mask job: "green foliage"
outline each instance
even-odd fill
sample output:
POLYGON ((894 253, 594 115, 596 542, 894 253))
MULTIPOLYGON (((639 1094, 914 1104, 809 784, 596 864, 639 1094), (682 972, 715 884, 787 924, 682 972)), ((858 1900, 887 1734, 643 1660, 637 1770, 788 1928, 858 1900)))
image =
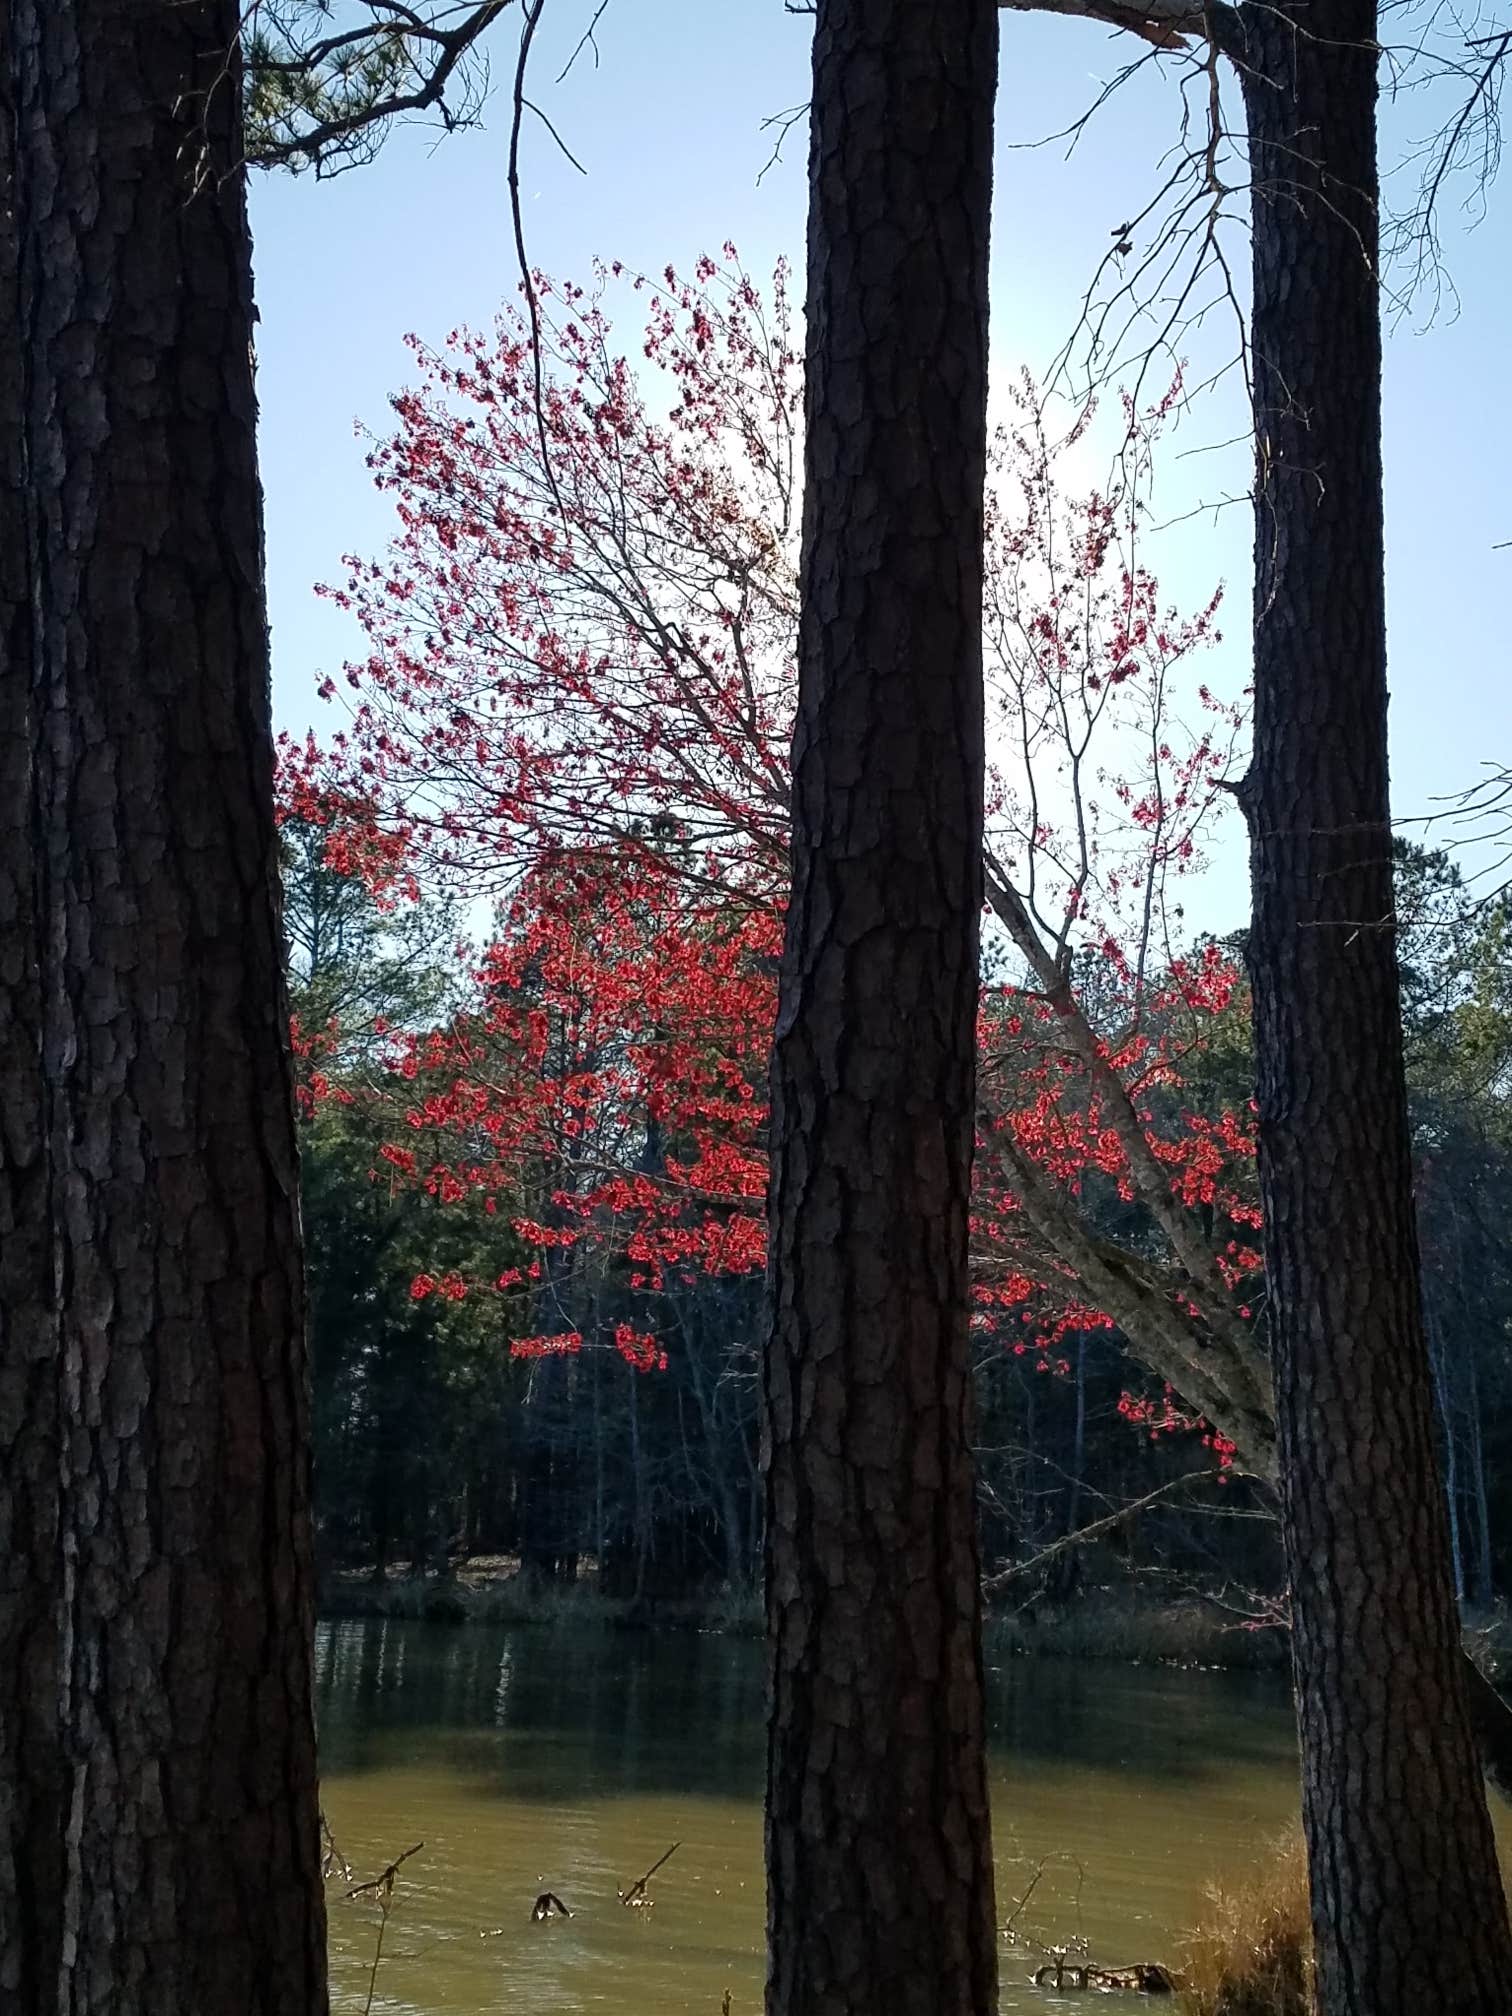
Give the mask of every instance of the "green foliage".
POLYGON ((388 1030, 424 1030, 445 1017, 452 1005, 458 977, 445 955, 457 939, 452 906, 434 901, 381 907, 361 880, 331 865, 327 858, 329 829, 311 820, 289 817, 281 827, 281 854, 291 1010, 307 1040, 329 1032, 331 1048, 322 1050, 341 1070, 371 1063, 388 1030))
POLYGON ((478 50, 483 36, 512 0, 484 0, 470 7, 451 0, 417 0, 400 8, 381 0, 254 0, 244 25, 246 152, 257 166, 312 167, 328 176, 372 159, 395 119, 429 116, 448 129, 473 122, 480 108, 486 77, 478 50))
POLYGON ((1512 948, 1508 942, 1509 917, 1504 897, 1485 902, 1466 886, 1459 869, 1448 855, 1396 841, 1397 935, 1406 1054, 1421 1126, 1428 1124, 1431 1108, 1438 1107, 1449 1124, 1495 1120, 1497 1131, 1505 1131, 1504 1104, 1512 1058, 1512 948))
POLYGON ((383 1053, 396 1032, 426 1029, 449 1005, 456 975, 440 956, 455 938, 445 907, 413 903, 385 911, 361 882, 328 865, 325 827, 290 818, 283 827, 283 864, 292 1014, 307 1054, 300 1136, 313 1355, 317 1495, 327 1553, 355 1547, 380 1568, 397 1546, 410 1558, 437 1555, 445 1539, 433 1521, 439 1488, 485 1423, 497 1428, 508 1372, 480 1305, 437 1296, 417 1302, 410 1290, 418 1273, 484 1267, 499 1253, 516 1258, 508 1226, 441 1206, 424 1188, 399 1179, 381 1152, 400 1117, 392 1100, 374 1092, 386 1082, 383 1053))

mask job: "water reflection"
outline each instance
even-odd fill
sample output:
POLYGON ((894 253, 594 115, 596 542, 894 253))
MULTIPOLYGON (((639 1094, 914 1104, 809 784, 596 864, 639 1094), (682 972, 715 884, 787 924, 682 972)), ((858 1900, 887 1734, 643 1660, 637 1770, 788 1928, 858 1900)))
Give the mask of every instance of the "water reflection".
POLYGON ((326 1777, 413 1764, 418 1753, 464 1775, 472 1790, 546 1802, 667 1792, 743 1794, 759 1785, 762 1754, 762 1675, 759 1648, 746 1641, 689 1633, 660 1639, 638 1634, 537 1632, 358 1622, 321 1627, 315 1679, 326 1777))
MULTIPOLYGON (((367 1875, 415 1838, 427 1840, 390 1931, 374 2009, 428 2016, 499 2007, 558 2016, 610 2006, 621 2016, 717 2011, 728 1986, 738 2016, 760 2008, 762 1663, 759 1644, 716 1636, 516 1630, 366 1622, 323 1626, 316 1654, 326 1806, 345 1852, 367 1875), (684 1845, 653 1886, 658 1906, 645 1915, 621 1910, 614 1893, 676 1838, 684 1845), (549 1885, 575 1908, 571 1922, 530 1926, 530 1901, 549 1885)), ((1268 1676, 1183 1674, 1088 1663, 1015 1660, 989 1672, 998 1889, 1005 1912, 1043 1856, 1054 1857, 1035 1893, 1032 1921, 1046 1937, 1084 1933, 1104 1961, 1162 1957, 1212 1869, 1250 1860, 1295 1805, 1294 1739, 1282 1688, 1268 1676)), ((339 1902, 333 1910, 333 1964, 338 2009, 362 2009, 372 1948, 370 1914, 339 1902)), ((1044 1999, 1014 1980, 1027 1963, 1006 1955, 1004 2010, 1044 2008, 1044 1999)))

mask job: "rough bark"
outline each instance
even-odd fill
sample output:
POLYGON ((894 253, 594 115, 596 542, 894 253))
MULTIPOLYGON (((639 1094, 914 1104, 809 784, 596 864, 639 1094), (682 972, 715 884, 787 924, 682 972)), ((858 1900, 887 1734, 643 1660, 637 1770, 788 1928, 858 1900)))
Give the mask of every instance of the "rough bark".
POLYGON ((12 0, 4 11, 10 331, 0 386, 4 497, 0 912, 4 1285, 0 1413, 0 1522, 7 1545, 0 1653, 0 2002, 20 2016, 314 2016, 326 2006, 313 1727, 307 1406, 295 1156, 278 910, 251 338, 250 253, 238 154, 237 7, 229 0, 12 0))
POLYGON ((1246 7, 1244 78, 1254 183, 1252 343, 1258 450, 1254 756, 1242 795, 1252 839, 1253 915, 1249 952, 1254 999, 1261 1181, 1283 1517, 1289 1572, 1320 2009, 1324 2016, 1377 2016, 1431 2006, 1450 1968, 1459 1999, 1481 2011, 1512 2008, 1512 1943, 1475 1751, 1452 1587, 1421 1300, 1394 939, 1387 761, 1375 140, 1376 20, 1372 0, 1246 7))
MULTIPOLYGON (((42 1138, 41 1009, 35 892, 30 871, 32 803, 31 611, 27 562, 27 493, 20 421, 24 383, 20 348, 0 340, 0 2006, 28 2012, 40 2006, 56 1963, 56 1944, 27 1937, 25 1928, 45 1923, 62 1877, 61 1758, 52 1737, 57 1625, 50 1594, 57 1543, 56 1470, 58 1442, 55 1365, 58 1339, 53 1306, 47 1176, 42 1138)), ((14 93, 0 83, 0 312, 6 332, 19 326, 18 244, 8 221, 14 216, 14 93)), ((13 27, 0 10, 0 79, 10 79, 13 27)))
POLYGON ((996 30, 992 0, 821 0, 816 25, 810 177, 807 453, 792 841, 793 871, 774 1058, 771 1192, 773 1325, 764 1379, 771 1705, 767 1824, 769 2016, 983 2016, 996 2006, 995 1927, 987 1797, 967 1342, 967 1226, 973 1127, 983 754, 980 630, 988 247, 996 30))

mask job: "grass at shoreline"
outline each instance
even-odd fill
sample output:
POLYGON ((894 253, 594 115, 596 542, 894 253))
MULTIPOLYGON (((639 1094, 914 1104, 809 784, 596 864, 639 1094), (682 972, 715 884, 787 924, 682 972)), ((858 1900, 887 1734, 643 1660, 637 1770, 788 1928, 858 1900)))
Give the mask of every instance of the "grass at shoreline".
MULTIPOLYGON (((715 1588, 702 1598, 632 1600, 601 1595, 592 1563, 573 1585, 543 1585, 523 1577, 512 1559, 481 1558, 445 1575, 398 1572, 377 1581, 365 1570, 341 1570, 327 1576, 320 1594, 319 1615, 323 1621, 374 1619, 517 1627, 684 1630, 758 1639, 763 1629, 760 1589, 715 1588)), ((1117 1583, 1084 1590, 1064 1603, 1037 1602, 1024 1608, 987 1607, 983 1648, 989 1661, 1035 1656, 1252 1671, 1285 1670, 1290 1650, 1284 1629, 1250 1627, 1197 1596, 1172 1597, 1117 1583)), ((1512 1616, 1501 1610, 1466 1618, 1466 1647, 1489 1676, 1504 1689, 1512 1684, 1512 1616)))
MULTIPOLYGON (((704 1599, 629 1601, 599 1594, 592 1569, 573 1585, 535 1584, 509 1564, 476 1562, 447 1575, 399 1572, 377 1581, 359 1569, 329 1575, 320 1597, 322 1620, 374 1619, 517 1627, 688 1630, 757 1638, 763 1632, 760 1590, 715 1589, 704 1599)), ((1264 1670, 1285 1667, 1288 1649, 1282 1632, 1246 1629, 1198 1598, 1162 1599, 1127 1589, 1090 1590, 1063 1604, 1039 1603, 1031 1610, 989 1609, 983 1633, 987 1659, 1044 1656, 1179 1666, 1264 1670)))
POLYGON ((1312 2005, 1312 1940, 1309 1919, 1306 1857, 1299 1828, 1271 1845, 1247 1873, 1210 1882, 1196 1922, 1188 1932, 1179 1962, 1183 2006, 1190 2016, 1306 2016, 1312 2005))
POLYGON ((1251 1628, 1197 1596, 1161 1597, 1116 1587, 1091 1590, 1061 1605, 1036 1604, 1031 1614, 987 1612, 983 1643, 988 1656, 1062 1656, 1082 1660, 1255 1671, 1285 1669, 1290 1656, 1286 1634, 1274 1628, 1251 1628))

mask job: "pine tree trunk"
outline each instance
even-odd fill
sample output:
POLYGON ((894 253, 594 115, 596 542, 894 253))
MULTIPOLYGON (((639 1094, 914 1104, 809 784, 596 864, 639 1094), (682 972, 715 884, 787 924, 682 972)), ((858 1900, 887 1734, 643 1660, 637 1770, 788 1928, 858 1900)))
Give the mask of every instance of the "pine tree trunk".
POLYGON ((311 1680, 312 1579, 306 1378, 294 1136, 278 909, 251 337, 250 259, 238 149, 237 7, 228 0, 11 0, 5 11, 7 305, 0 580, 6 601, 0 714, 0 998, 5 1330, 0 1378, 0 1526, 6 1573, 0 1666, 0 2003, 18 2016, 314 2016, 326 2006, 311 1680))
POLYGON ((1253 348, 1258 430, 1255 755, 1243 797, 1251 828, 1254 898, 1250 959, 1254 990, 1262 1184, 1284 1520, 1290 1583, 1321 2016, 1387 2016, 1434 2007, 1452 1976, 1455 2000, 1483 2012, 1512 2008, 1512 1945, 1468 1716, 1423 1325, 1398 1001, 1387 775, 1375 138, 1376 18, 1370 0, 1246 7, 1243 64, 1255 186, 1253 348))
POLYGON ((996 2008, 996 1943, 986 1778, 968 1353, 966 1243, 973 1136, 983 752, 980 628, 988 245, 996 24, 991 0, 821 0, 816 25, 810 178, 806 487, 793 814, 793 876, 772 1076, 772 1329, 763 1384, 767 1454, 767 1618, 772 1690, 766 1830, 770 2016, 983 2016, 996 2008))
POLYGON ((15 228, 15 21, 0 7, 0 304, 4 335, 0 339, 0 2007, 33 2016, 51 1995, 59 1960, 64 1801, 63 1760, 56 1734, 58 1620, 54 1587, 58 1540, 58 1331, 49 1222, 50 1199, 43 1131, 42 1014, 31 782, 35 735, 26 458, 21 425, 25 380, 19 343, 19 246, 15 228))

